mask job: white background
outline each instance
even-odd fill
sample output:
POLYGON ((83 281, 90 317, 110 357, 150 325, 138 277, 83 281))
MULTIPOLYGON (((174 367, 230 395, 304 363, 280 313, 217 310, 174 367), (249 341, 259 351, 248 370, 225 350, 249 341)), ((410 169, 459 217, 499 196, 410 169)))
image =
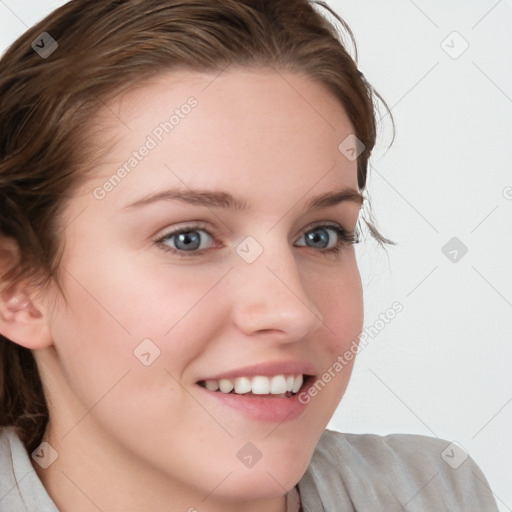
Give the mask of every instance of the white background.
MULTIPOLYGON (((512 4, 511 0, 449 1, 404 0, 384 1, 338 0, 328 2, 348 23, 356 36, 359 52, 359 68, 389 103, 397 126, 396 140, 389 150, 390 132, 389 115, 384 119, 378 145, 374 153, 368 190, 379 229, 399 244, 384 251, 370 241, 357 247, 365 295, 365 326, 369 326, 397 300, 405 308, 360 351, 349 388, 329 427, 340 431, 384 434, 399 432, 422 434, 458 442, 471 454, 486 475, 501 511, 512 510, 512 305, 512 60, 510 34, 512 27, 512 4), (469 250, 454 263, 440 249, 453 237, 457 237, 469 250)), ((0 45, 2 49, 63 1, 0 0, 0 45)))

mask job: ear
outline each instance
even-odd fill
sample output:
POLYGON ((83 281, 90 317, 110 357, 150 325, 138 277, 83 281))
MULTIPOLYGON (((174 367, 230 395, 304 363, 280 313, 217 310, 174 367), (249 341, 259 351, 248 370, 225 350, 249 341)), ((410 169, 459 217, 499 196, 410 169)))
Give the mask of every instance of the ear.
MULTIPOLYGON (((4 285, 0 290, 0 334, 12 341, 26 348, 34 350, 45 348, 52 345, 52 338, 49 331, 44 306, 37 296, 37 291, 26 284, 22 282, 13 283, 5 287, 5 283, 0 283, 4 285)), ((5 274, 6 270, 16 262, 18 253, 17 245, 12 240, 0 237, 0 276, 5 274)))

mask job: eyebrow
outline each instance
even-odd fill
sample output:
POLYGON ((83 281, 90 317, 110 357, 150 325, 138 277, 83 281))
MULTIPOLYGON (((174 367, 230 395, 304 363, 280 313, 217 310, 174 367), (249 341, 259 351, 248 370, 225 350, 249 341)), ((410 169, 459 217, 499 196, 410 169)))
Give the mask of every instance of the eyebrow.
MULTIPOLYGON (((250 209, 247 201, 235 197, 231 194, 223 191, 170 189, 150 194, 122 208, 124 210, 131 210, 135 208, 139 208, 160 201, 179 201, 194 205, 203 206, 210 208, 220 208, 237 210, 242 211, 250 209)), ((306 203, 305 208, 309 210, 314 210, 336 205, 346 201, 355 203, 360 206, 363 204, 364 198, 357 190, 347 187, 328 192, 312 198, 306 203)))

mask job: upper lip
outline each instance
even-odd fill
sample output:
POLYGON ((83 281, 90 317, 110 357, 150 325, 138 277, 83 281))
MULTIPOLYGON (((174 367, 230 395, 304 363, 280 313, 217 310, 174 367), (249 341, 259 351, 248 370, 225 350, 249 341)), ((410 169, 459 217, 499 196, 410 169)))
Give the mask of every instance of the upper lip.
POLYGON ((250 365, 227 371, 201 379, 199 381, 227 379, 234 379, 238 377, 265 376, 271 377, 278 375, 316 375, 315 367, 311 363, 298 361, 273 361, 250 365))

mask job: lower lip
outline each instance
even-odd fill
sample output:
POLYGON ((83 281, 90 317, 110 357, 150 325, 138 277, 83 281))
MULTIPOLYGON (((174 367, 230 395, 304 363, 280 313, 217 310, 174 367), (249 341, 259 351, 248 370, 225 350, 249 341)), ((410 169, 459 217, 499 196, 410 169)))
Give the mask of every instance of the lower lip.
POLYGON ((280 423, 292 420, 300 416, 306 408, 307 404, 302 404, 299 400, 299 396, 302 391, 307 388, 308 383, 311 378, 307 378, 298 393, 288 398, 267 398, 265 397, 241 395, 232 393, 227 394, 219 392, 211 391, 201 386, 196 385, 206 396, 252 419, 267 422, 280 423))

